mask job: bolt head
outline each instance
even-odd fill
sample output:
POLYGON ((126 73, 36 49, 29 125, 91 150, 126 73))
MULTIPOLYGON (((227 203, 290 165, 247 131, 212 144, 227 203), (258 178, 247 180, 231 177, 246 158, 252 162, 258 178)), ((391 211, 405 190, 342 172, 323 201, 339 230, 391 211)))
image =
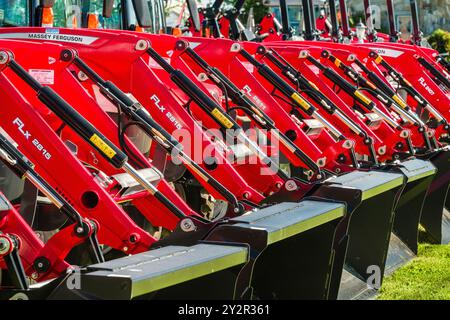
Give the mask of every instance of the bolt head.
POLYGON ((293 191, 297 190, 297 185, 293 180, 289 180, 285 183, 285 187, 287 191, 293 191))
POLYGON ((135 49, 136 47, 136 50, 142 51, 147 49, 148 48, 148 44, 147 41, 143 40, 139 40, 136 44, 135 49))
POLYGON ((1 53, 0 51, 0 64, 4 64, 8 61, 9 57, 9 56, 6 52, 2 51, 1 53))
POLYGON ((195 230, 195 225, 191 219, 187 218, 186 218, 182 220, 180 224, 180 228, 185 232, 190 232, 195 230))
POLYGON ((89 79, 88 78, 86 74, 84 72, 80 71, 79 71, 77 75, 79 80, 81 81, 85 81, 89 79))

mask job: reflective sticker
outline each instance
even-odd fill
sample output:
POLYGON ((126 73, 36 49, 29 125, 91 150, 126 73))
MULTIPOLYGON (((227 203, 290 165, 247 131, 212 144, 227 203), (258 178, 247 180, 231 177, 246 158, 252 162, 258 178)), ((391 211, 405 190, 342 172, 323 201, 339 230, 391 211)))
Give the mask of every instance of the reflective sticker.
POLYGON ((314 65, 307 65, 312 72, 317 75, 321 74, 320 73, 320 72, 319 68, 314 65))
POLYGON ((31 76, 41 84, 44 85, 53 85, 54 83, 54 70, 38 69, 29 69, 28 71, 31 76))
POLYGON ((364 104, 369 105, 371 104, 371 100, 360 92, 361 91, 356 90, 354 93, 357 98, 361 100, 364 104))
POLYGON ((370 49, 376 52, 380 55, 388 57, 396 58, 402 55, 403 55, 404 52, 397 50, 385 48, 377 47, 372 47, 370 49))
POLYGON ((291 98, 295 101, 306 110, 310 109, 310 106, 308 102, 301 97, 298 93, 294 92, 291 96, 291 98))
POLYGON ((93 134, 90 139, 91 142, 100 150, 101 150, 104 155, 111 159, 116 155, 116 152, 105 142, 96 134, 93 134))
POLYGON ((193 49, 194 49, 202 43, 198 42, 189 42, 189 47, 193 49))
MULTIPOLYGON (((149 59, 149 63, 148 64, 150 68, 155 69, 163 69, 154 59, 150 57, 149 59)), ((171 58, 167 57, 163 57, 163 58, 166 62, 170 64, 171 62, 171 58)))
POLYGON ((362 73, 363 73, 362 69, 355 63, 353 63, 352 62, 351 67, 357 71, 357 72, 361 74, 362 73))
POLYGON ((243 62, 245 61, 241 62, 245 68, 248 72, 253 73, 254 69, 253 63, 252 65, 250 62, 243 62))
POLYGON ((233 126, 233 122, 228 119, 219 109, 215 108, 212 112, 212 115, 223 125, 228 129, 232 128, 233 126))

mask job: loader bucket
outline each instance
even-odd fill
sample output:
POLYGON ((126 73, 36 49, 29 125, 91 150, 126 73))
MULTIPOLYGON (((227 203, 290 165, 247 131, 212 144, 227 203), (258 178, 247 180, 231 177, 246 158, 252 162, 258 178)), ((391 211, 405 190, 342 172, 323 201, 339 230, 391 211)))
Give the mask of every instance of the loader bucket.
POLYGON ((383 277, 394 219, 394 210, 403 189, 404 178, 401 174, 377 171, 355 171, 338 177, 328 179, 326 184, 321 185, 314 195, 323 198, 333 199, 347 203, 348 209, 347 235, 346 241, 339 244, 339 250, 347 250, 345 261, 339 262, 346 265, 343 273, 338 267, 334 269, 331 282, 330 298, 349 299, 355 299, 373 291, 374 286, 368 285, 368 280, 372 273, 373 268, 378 269, 380 285, 383 277))
POLYGON ((231 241, 241 243, 250 243, 250 261, 242 270, 238 279, 236 297, 244 299, 327 299, 329 294, 330 278, 336 253, 334 247, 337 226, 346 212, 345 205, 341 203, 311 199, 307 199, 297 203, 283 203, 271 206, 250 214, 231 219, 228 224, 219 227, 208 237, 208 241, 231 241))
POLYGON ((441 243, 445 244, 450 243, 450 214, 445 208, 446 199, 450 181, 450 172, 449 167, 450 155, 450 151, 446 150, 441 150, 429 155, 423 156, 424 159, 429 159, 437 169, 437 173, 432 181, 427 193, 422 212, 421 220, 420 222, 427 234, 427 240, 436 243, 441 243))
MULTIPOLYGON (((240 269, 248 260, 249 249, 244 245, 199 244, 191 246, 170 246, 85 267, 78 274, 79 278, 78 287, 72 277, 66 277, 62 282, 47 298, 52 299, 92 299, 125 300, 140 298, 145 299, 232 299, 234 295, 235 278, 240 269)), ((76 272, 71 276, 77 276, 76 272)))
POLYGON ((205 240, 191 246, 172 245, 139 254, 85 267, 80 274, 79 287, 74 289, 69 278, 62 280, 48 296, 49 299, 182 299, 249 299, 253 298, 280 299, 326 299, 328 295, 330 275, 335 254, 333 250, 336 226, 345 214, 346 209, 344 204, 329 201, 305 200, 299 203, 285 203, 265 208, 218 224, 209 234, 205 240))
POLYGON ((399 200, 395 209, 395 215, 394 222, 384 274, 390 274, 399 267, 413 258, 417 253, 417 249, 419 226, 423 204, 425 200, 427 192, 433 178, 436 173, 436 169, 431 162, 417 159, 414 159, 405 161, 398 165, 390 168, 389 172, 395 172, 402 173, 405 178, 405 184, 399 200))

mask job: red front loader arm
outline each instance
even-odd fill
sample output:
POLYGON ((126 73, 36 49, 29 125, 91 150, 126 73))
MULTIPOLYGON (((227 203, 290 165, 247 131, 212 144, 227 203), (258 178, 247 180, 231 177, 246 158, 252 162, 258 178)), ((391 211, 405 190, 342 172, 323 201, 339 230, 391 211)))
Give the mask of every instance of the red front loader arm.
POLYGON ((387 55, 387 56, 391 55, 395 57, 399 55, 401 51, 405 51, 414 52, 413 56, 421 66, 433 79, 438 84, 442 84, 449 89, 450 74, 446 68, 438 62, 440 58, 438 51, 431 48, 423 47, 412 45, 393 43, 374 43, 370 45, 366 44, 358 45, 358 47, 363 47, 375 50, 382 56, 387 55))
MULTIPOLYGON (((367 159, 372 159, 372 161, 384 161, 386 158, 385 148, 386 150, 386 143, 377 131, 375 132, 359 119, 348 106, 349 104, 340 97, 336 96, 319 75, 303 65, 298 58, 299 54, 299 49, 286 47, 287 48, 275 47, 275 51, 289 63, 297 68, 306 78, 312 90, 319 90, 327 95, 331 102, 335 104, 339 109, 341 116, 328 112, 323 106, 319 106, 308 94, 307 90, 302 94, 309 102, 317 107, 320 111, 322 116, 335 126, 339 131, 343 132, 348 139, 353 139, 356 143, 355 150, 362 156, 362 160, 367 159), (371 138, 373 145, 366 142, 369 137, 371 138), (376 159, 374 159, 375 156, 372 149, 377 150, 376 159), (354 123, 349 125, 349 120, 354 123), (342 117, 343 113, 346 117, 342 117)), ((262 47, 252 49, 256 53, 268 50, 262 47)), ((263 59, 263 54, 259 56, 261 62, 270 63, 267 59, 263 59)), ((282 73, 281 70, 274 68, 276 73, 282 73)), ((291 81, 290 86, 297 90, 297 89, 291 81)), ((287 80, 286 76, 279 75, 287 80)), ((298 92, 303 92, 299 88, 298 92)), ((328 146, 326 143, 323 147, 328 146)))
MULTIPOLYGON (((430 149, 430 140, 429 135, 434 135, 434 131, 427 128, 419 122, 417 115, 410 111, 408 107, 398 95, 394 95, 386 94, 366 77, 361 69, 365 67, 365 65, 355 63, 357 56, 348 52, 340 50, 329 50, 321 53, 328 57, 328 65, 334 68, 335 71, 355 85, 360 86, 371 99, 383 113, 391 117, 405 129, 410 131, 410 137, 413 145, 420 148, 430 149), (343 62, 347 60, 349 62, 343 62)), ((393 130, 396 127, 392 126, 393 130)))
MULTIPOLYGON (((432 75, 419 63, 419 58, 425 58, 428 62, 427 56, 418 54, 415 48, 398 48, 382 45, 368 47, 376 52, 391 66, 403 75, 415 89, 439 111, 447 120, 449 111, 447 107, 450 95, 449 88, 440 86, 432 79, 432 75)), ((387 68, 384 67, 380 59, 373 59, 373 61, 385 71, 388 72, 387 68)))
MULTIPOLYGON (((86 91, 68 68, 68 63, 56 62, 49 66, 47 57, 58 57, 64 48, 57 44, 47 44, 39 46, 32 42, 4 41, 5 45, 12 49, 18 61, 28 70, 46 70, 50 68, 54 73, 53 89, 70 104, 87 120, 96 125, 98 130, 105 133, 107 138, 115 144, 119 145, 118 129, 117 125, 86 91)), ((162 226, 168 229, 173 229, 179 220, 162 204, 145 190, 128 196, 125 198, 115 195, 111 189, 112 194, 117 202, 131 201, 146 218, 155 226, 162 226)), ((109 176, 113 176, 122 172, 113 167, 88 144, 76 134, 66 126, 60 132, 60 137, 65 141, 70 141, 78 150, 77 155, 80 160, 104 172, 109 176)), ((157 185, 158 190, 170 200, 187 215, 195 214, 161 176, 157 185)), ((26 84, 18 82, 18 89, 35 105, 41 105, 36 96, 26 84)), ((132 143, 128 140, 127 145, 133 155, 138 158, 145 167, 152 168, 150 163, 132 143)), ((46 117, 54 129, 61 128, 63 122, 53 114, 46 117)))
MULTIPOLYGON (((322 78, 310 68, 298 60, 298 50, 291 48, 276 48, 265 49, 268 50, 274 50, 279 56, 282 52, 282 58, 296 69, 309 83, 311 89, 302 89, 309 101, 319 108, 323 110, 323 115, 348 137, 355 140, 355 152, 368 159, 376 157, 376 159, 384 158, 383 152, 379 151, 385 149, 385 143, 382 138, 359 117, 355 115, 349 104, 348 104, 328 86, 322 78), (327 101, 324 102, 311 99, 307 91, 312 89, 321 92, 338 110, 339 114, 330 114, 327 110, 325 106, 331 104, 327 101), (373 154, 378 149, 378 155, 373 154), (370 138, 371 142, 367 140, 370 138), (346 118, 349 117, 350 121, 346 118), (343 113, 344 117, 341 116, 343 113)), ((279 73, 283 73, 285 80, 289 74, 282 71, 274 68, 279 73)), ((264 58, 262 61, 269 63, 270 58, 264 58)), ((274 52, 263 53, 263 57, 274 52)))
MULTIPOLYGON (((248 174, 248 167, 236 165, 234 168, 230 163, 211 141, 211 137, 207 136, 186 110, 181 106, 177 97, 169 92, 163 82, 168 82, 167 76, 160 80, 155 73, 162 70, 155 67, 155 63, 150 61, 151 69, 148 64, 149 58, 143 51, 135 50, 140 37, 128 33, 117 32, 113 33, 89 30, 70 30, 58 29, 61 34, 60 38, 52 37, 57 41, 65 37, 76 40, 80 39, 89 45, 77 44, 77 40, 71 44, 77 48, 82 58, 105 79, 113 80, 122 89, 126 92, 131 92, 135 97, 167 131, 175 135, 186 132, 202 141, 201 145, 189 143, 182 141, 185 146, 185 151, 208 172, 223 177, 228 177, 221 181, 227 189, 233 192, 238 199, 248 199, 254 202, 260 202, 263 198, 256 189, 249 185, 249 182, 263 190, 271 190, 273 185, 268 185, 263 179, 256 180, 252 175, 250 181, 245 181, 240 174, 248 174), (218 166, 209 166, 205 164, 201 156, 203 150, 212 150, 211 154, 217 160, 218 166), (132 72, 131 79, 129 71, 131 67, 132 72)), ((28 38, 31 31, 35 38, 41 39, 46 37, 46 29, 36 28, 16 28, 15 38, 28 38)), ((161 77, 165 74, 161 72, 161 77)))
MULTIPOLYGON (((400 120, 400 115, 390 111, 378 95, 364 87, 360 87, 361 95, 370 99, 373 104, 374 109, 368 109, 370 106, 363 101, 359 103, 366 112, 372 112, 383 119, 382 125, 374 129, 383 139, 388 147, 387 156, 393 159, 400 153, 407 154, 408 152, 413 153, 413 150, 409 150, 408 146, 421 148, 428 147, 422 133, 417 131, 420 129, 411 123, 402 123, 400 120)), ((336 72, 343 78, 355 87, 359 87, 359 83, 350 78, 345 74, 344 69, 346 67, 345 63, 336 57, 340 55, 349 55, 341 50, 331 50, 325 51, 320 48, 315 48, 315 55, 322 58, 319 60, 325 65, 327 65, 336 72)), ((341 91, 346 102, 350 105, 354 103, 355 98, 347 93, 341 91)), ((328 78, 328 83, 330 87, 336 84, 328 78)))
MULTIPOLYGON (((434 130, 425 127, 425 125, 411 109, 406 103, 400 95, 396 93, 387 80, 385 75, 376 64, 371 61, 367 61, 367 56, 371 51, 363 45, 354 45, 321 43, 321 47, 326 47, 328 51, 332 52, 340 61, 337 70, 340 74, 344 74, 345 64, 348 64, 355 71, 353 75, 348 78, 351 81, 355 82, 355 76, 361 75, 368 81, 363 81, 357 80, 359 86, 361 84, 363 89, 369 89, 370 93, 374 88, 385 95, 383 99, 387 99, 388 103, 396 113, 409 121, 402 122, 402 126, 416 132, 412 137, 416 144, 420 145, 427 138, 419 139, 426 131, 428 135, 434 136, 434 130)), ((297 44, 302 47, 302 42, 297 44)), ((334 63, 330 65, 337 66, 334 63)))
MULTIPOLYGON (((189 108, 194 118, 200 119, 206 128, 217 130, 227 130, 231 129, 237 131, 243 129, 230 118, 224 119, 228 116, 223 111, 217 114, 218 110, 206 111, 204 107, 200 106, 201 103, 192 98, 183 88, 183 83, 179 83, 173 76, 187 77, 185 85, 189 82, 187 90, 194 94, 191 96, 198 96, 205 95, 214 106, 219 105, 216 92, 220 92, 219 88, 210 87, 206 88, 203 84, 184 61, 176 58, 172 52, 176 47, 178 39, 173 37, 163 37, 152 35, 146 36, 151 42, 152 48, 164 57, 170 61, 170 68, 173 68, 173 72, 168 72, 154 65, 154 69, 158 75, 175 95, 181 100, 183 105, 189 105, 189 108), (166 53, 169 56, 165 57, 166 53)), ((255 154, 250 156, 255 158, 251 166, 244 163, 239 165, 239 172, 248 181, 252 181, 256 188, 266 194, 278 191, 283 183, 283 177, 277 177, 277 171, 272 168, 268 168, 265 164, 261 163, 261 157, 267 157, 254 150, 250 144, 249 149, 255 154), (255 182, 254 176, 261 176, 260 182, 255 182), (266 173, 261 175, 262 171, 266 173)), ((248 141, 243 142, 238 139, 240 143, 247 143, 248 141)), ((209 104, 206 109, 211 106, 209 104)))
MULTIPOLYGON (((190 141, 183 141, 186 145, 185 150, 207 170, 212 173, 211 169, 203 163, 203 159, 198 157, 202 150, 216 150, 215 146, 211 144, 210 138, 200 131, 200 127, 195 122, 192 117, 180 103, 180 99, 186 99, 176 86, 166 87, 172 82, 167 74, 159 67, 154 62, 150 61, 150 68, 147 62, 149 58, 144 52, 135 49, 139 38, 126 34, 107 34, 99 32, 95 33, 102 38, 96 42, 96 46, 78 47, 80 55, 94 69, 106 79, 113 79, 120 88, 127 92, 131 92, 166 130, 177 136, 186 131, 195 137, 201 137, 195 141, 202 140, 202 146, 186 143, 190 141), (107 63, 112 54, 116 55, 114 61, 122 62, 113 68, 107 63), (122 51, 117 50, 119 41, 121 43, 122 51), (132 77, 130 80, 129 71, 131 65, 132 77), (96 50, 101 46, 102 50, 96 50)), ((223 184, 239 198, 247 198, 258 203, 262 199, 255 190, 247 185, 250 181, 259 191, 270 192, 279 181, 272 176, 268 176, 257 182, 249 172, 249 166, 239 164, 232 168, 229 162, 218 151, 214 151, 213 156, 217 158, 218 166, 213 169, 215 174, 221 175, 219 170, 225 170, 230 171, 224 177, 230 177, 230 181, 224 180, 223 184), (248 182, 239 177, 241 174, 250 178, 248 182), (266 183, 272 179, 273 183, 266 183)), ((217 126, 211 118, 202 116, 202 122, 217 126)), ((253 172, 259 174, 257 165, 252 167, 253 172)), ((192 103, 193 113, 196 105, 192 103)), ((176 39, 168 36, 167 40, 176 39)))
POLYGON ((66 251, 81 243, 83 239, 74 235, 74 231, 70 226, 60 231, 45 244, 38 238, 36 234, 1 192, 0 195, 0 241, 2 244, 2 249, 0 255, 0 265, 1 269, 8 269, 11 274, 11 278, 16 276, 17 278, 13 280, 15 286, 25 286, 26 280, 20 276, 20 264, 27 275, 34 280, 38 281, 57 277, 66 271, 71 266, 64 259, 66 251), (44 261, 44 258, 49 264, 48 271, 40 273, 34 269, 40 261, 44 261))
POLYGON ((372 64, 377 66, 386 76, 390 76, 394 82, 398 83, 400 88, 407 93, 407 102, 426 123, 433 118, 436 123, 429 125, 436 131, 435 135, 437 139, 443 141, 447 140, 448 134, 450 128, 448 124, 449 115, 448 104, 449 99, 448 94, 439 87, 429 76, 414 56, 416 51, 407 49, 397 50, 390 49, 388 52, 385 47, 370 51, 367 57, 372 64), (384 52, 383 56, 376 52, 384 52), (401 60, 392 56, 398 57, 401 56, 401 60))
POLYGON ((84 217, 97 220, 102 227, 99 236, 99 241, 116 249, 129 253, 146 251, 155 240, 146 232, 137 226, 115 202, 91 174, 79 161, 62 141, 57 134, 46 122, 42 117, 17 89, 15 83, 20 86, 20 80, 8 70, 3 70, 0 75, 0 95, 5 107, 0 110, 0 121, 3 128, 19 145, 22 151, 28 159, 36 165, 36 171, 74 206, 84 217))
MULTIPOLYGON (((302 125, 289 113, 293 107, 283 109, 281 103, 285 102, 276 99, 270 92, 273 89, 263 85, 263 80, 255 78, 258 76, 250 72, 254 69, 250 63, 239 58, 237 50, 233 49, 237 44, 228 40, 216 39, 212 40, 190 39, 192 48, 206 61, 220 70, 266 114, 269 118, 273 120, 276 127, 284 134, 289 137, 294 144, 304 152, 319 166, 326 166, 330 169, 336 165, 334 161, 342 151, 341 147, 344 142, 337 142, 324 130, 317 134, 307 136, 302 129, 302 125), (322 151, 316 144, 320 141, 329 147, 322 151)), ((301 160, 280 144, 280 148, 294 166, 305 165, 301 160)), ((190 65, 197 73, 201 73, 201 69, 191 61, 190 65)))
MULTIPOLYGON (((417 132, 417 128, 410 126, 402 129, 398 123, 398 116, 394 119, 387 108, 375 99, 372 101, 374 109, 370 109, 360 110, 360 112, 373 112, 376 110, 376 115, 379 119, 376 125, 372 124, 370 130, 374 132, 383 142, 383 148, 379 149, 380 161, 385 161, 391 159, 395 159, 399 153, 409 153, 408 147, 411 134, 406 130, 411 129, 417 132)), ((314 72, 326 83, 329 88, 336 88, 335 90, 347 105, 353 106, 355 102, 355 97, 340 89, 340 86, 333 80, 324 75, 329 71, 318 70, 320 69, 306 59, 300 59, 299 56, 302 50, 310 54, 319 63, 324 66, 329 66, 338 73, 339 77, 342 77, 342 70, 337 68, 335 70, 336 65, 329 62, 325 58, 322 63, 321 56, 324 49, 317 47, 301 46, 299 42, 298 46, 300 51, 295 52, 295 48, 290 55, 290 60, 294 66, 299 66, 300 72, 314 72)), ((418 133, 414 135, 413 142, 422 146, 424 143, 422 134, 418 133)), ((359 116, 352 110, 348 110, 355 121, 360 118, 364 121, 369 121, 363 113, 359 116)), ((368 101, 367 93, 356 92, 363 100, 357 102, 365 105, 365 101, 368 101)), ((284 52, 290 50, 280 47, 276 47, 277 52, 284 56, 284 52)), ((339 50, 329 50, 335 53, 339 50)))

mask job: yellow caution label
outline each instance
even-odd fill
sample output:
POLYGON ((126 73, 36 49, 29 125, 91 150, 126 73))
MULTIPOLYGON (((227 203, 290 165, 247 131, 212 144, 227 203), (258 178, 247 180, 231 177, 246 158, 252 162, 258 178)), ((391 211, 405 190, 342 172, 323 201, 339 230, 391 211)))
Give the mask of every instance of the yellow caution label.
POLYGON ((383 59, 379 54, 375 60, 375 63, 378 64, 380 64, 383 60, 383 59))
POLYGON ((226 128, 229 129, 232 127, 233 127, 233 122, 229 120, 225 114, 223 114, 223 112, 216 108, 212 111, 212 115, 226 128))
POLYGON ((392 98, 400 107, 404 109, 407 108, 407 104, 399 97, 396 95, 395 94, 392 98))
POLYGON ((357 98, 362 101, 365 105, 369 105, 371 104, 371 100, 363 94, 358 90, 357 89, 354 93, 357 98))
POLYGON ((106 143, 96 134, 93 134, 90 139, 91 142, 100 150, 101 150, 104 155, 111 159, 116 155, 116 152, 106 143))
POLYGON ((309 110, 310 108, 310 107, 309 103, 298 94, 299 93, 294 92, 291 96, 292 99, 297 103, 305 110, 309 110))
POLYGON ((341 61, 340 60, 336 58, 334 62, 334 64, 338 67, 340 67, 341 63, 341 61))

